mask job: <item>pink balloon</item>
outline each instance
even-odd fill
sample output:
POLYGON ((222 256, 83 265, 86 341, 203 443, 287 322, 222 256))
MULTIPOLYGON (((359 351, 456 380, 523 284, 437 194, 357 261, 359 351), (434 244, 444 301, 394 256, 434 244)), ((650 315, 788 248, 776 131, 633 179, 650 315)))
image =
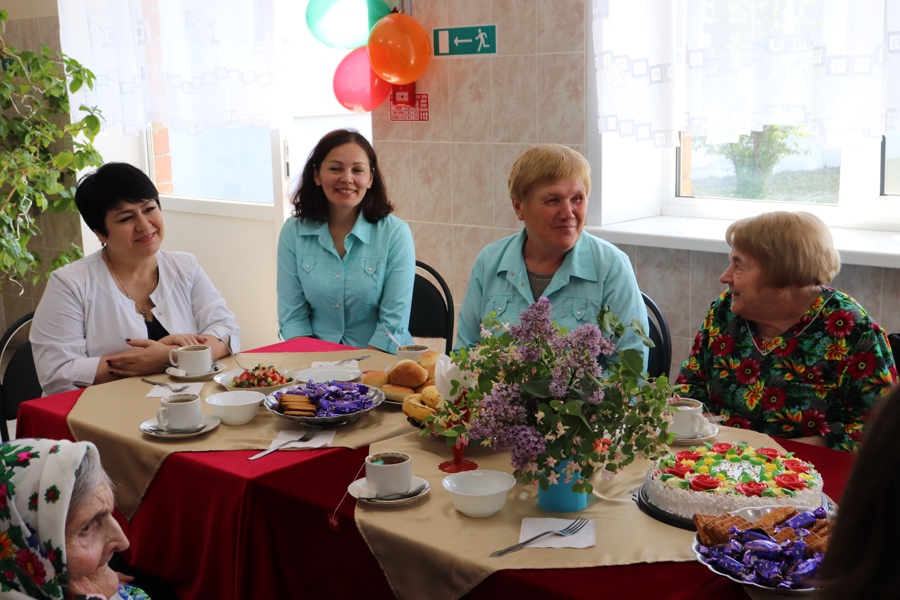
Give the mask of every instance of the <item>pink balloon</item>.
POLYGON ((339 64, 336 69, 333 80, 333 88, 336 99, 346 108, 357 113, 369 112, 378 107, 389 95, 392 85, 377 76, 371 67, 365 45, 350 52, 339 64))

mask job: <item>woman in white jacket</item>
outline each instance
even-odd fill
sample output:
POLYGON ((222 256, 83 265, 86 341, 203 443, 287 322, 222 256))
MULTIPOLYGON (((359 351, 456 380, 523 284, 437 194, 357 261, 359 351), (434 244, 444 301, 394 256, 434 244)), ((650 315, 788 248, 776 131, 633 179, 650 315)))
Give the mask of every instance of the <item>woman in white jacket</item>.
POLYGON ((194 344, 210 345, 214 359, 228 354, 223 341, 229 335, 234 352, 239 351, 239 332, 234 316, 193 255, 180 252, 165 252, 160 249, 164 236, 164 223, 155 186, 141 170, 124 163, 108 163, 79 182, 75 200, 83 219, 103 244, 102 250, 53 272, 35 314, 30 336, 37 370, 45 396, 120 378, 163 372, 171 349, 194 344))

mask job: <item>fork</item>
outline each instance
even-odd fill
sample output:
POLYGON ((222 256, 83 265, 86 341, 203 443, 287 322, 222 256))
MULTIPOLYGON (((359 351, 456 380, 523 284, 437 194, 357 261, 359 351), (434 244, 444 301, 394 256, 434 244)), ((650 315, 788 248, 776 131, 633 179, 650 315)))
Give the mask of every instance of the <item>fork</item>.
POLYGON ((190 387, 189 385, 173 386, 170 384, 163 382, 156 381, 144 378, 141 378, 141 381, 150 384, 165 387, 175 393, 180 392, 190 387))
POLYGON ((494 552, 489 555, 492 557, 499 557, 519 550, 525 547, 532 542, 540 538, 550 534, 554 534, 564 536, 570 536, 581 530, 589 521, 579 517, 565 528, 560 530, 549 530, 542 533, 522 542, 494 552))
POLYGON ((301 437, 283 442, 283 443, 248 458, 248 460, 254 460, 265 456, 292 443, 309 441, 323 428, 319 426, 314 426, 307 430, 301 437))

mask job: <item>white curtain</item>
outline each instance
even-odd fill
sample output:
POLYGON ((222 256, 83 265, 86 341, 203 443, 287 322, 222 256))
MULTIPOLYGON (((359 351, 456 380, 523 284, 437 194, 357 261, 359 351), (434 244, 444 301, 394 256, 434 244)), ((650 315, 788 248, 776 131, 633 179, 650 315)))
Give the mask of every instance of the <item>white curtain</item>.
POLYGON ((273 0, 59 0, 61 38, 64 51, 92 70, 97 78, 93 93, 83 92, 79 100, 100 106, 106 125, 121 125, 126 134, 148 129, 152 123, 165 123, 168 128, 193 133, 214 128, 270 125, 282 118, 283 93, 278 93, 279 79, 292 76, 283 66, 291 27, 305 26, 277 14, 279 1, 273 0))
POLYGON ((767 124, 804 125, 828 147, 843 147, 864 139, 880 139, 886 129, 900 129, 900 0, 593 0, 593 34, 599 105, 598 131, 663 146, 678 145, 679 131, 686 130, 695 136, 707 136, 710 143, 736 142, 739 136, 767 124))

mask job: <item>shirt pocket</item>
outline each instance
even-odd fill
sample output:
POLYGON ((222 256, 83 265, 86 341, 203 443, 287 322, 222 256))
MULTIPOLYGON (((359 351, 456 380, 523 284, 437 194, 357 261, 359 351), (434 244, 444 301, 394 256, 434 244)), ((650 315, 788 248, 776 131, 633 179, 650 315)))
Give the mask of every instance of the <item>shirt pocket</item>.
POLYGON ((304 295, 308 303, 313 304, 323 296, 327 291, 327 285, 323 277, 324 266, 320 264, 319 257, 315 256, 301 256, 298 265, 298 275, 304 295))
POLYGON ((349 295, 367 305, 378 305, 381 301, 385 280, 386 259, 370 258, 361 258, 351 262, 344 270, 347 278, 345 294, 349 295))
POLYGON ((570 323, 575 324, 576 327, 587 323, 596 323, 596 318, 601 307, 599 303, 583 297, 562 297, 556 299, 553 305, 553 318, 561 324, 566 324, 570 323))
POLYGON ((524 299, 520 305, 518 296, 500 295, 492 295, 486 297, 486 303, 482 317, 486 317, 492 312, 496 313, 497 319, 502 322, 518 322, 519 313, 526 308, 524 299))

